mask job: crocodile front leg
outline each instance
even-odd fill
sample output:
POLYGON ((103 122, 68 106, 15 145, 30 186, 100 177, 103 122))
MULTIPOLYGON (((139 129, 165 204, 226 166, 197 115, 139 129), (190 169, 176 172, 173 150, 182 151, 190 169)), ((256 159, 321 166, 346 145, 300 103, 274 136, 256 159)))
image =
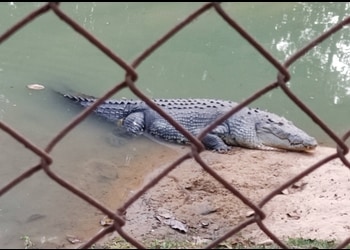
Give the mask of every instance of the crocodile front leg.
POLYGON ((207 149, 213 150, 220 153, 225 153, 231 150, 231 147, 224 143, 224 141, 218 136, 214 134, 210 134, 209 132, 202 140, 202 142, 207 149))
MULTIPOLYGON (((163 119, 158 119, 153 122, 148 129, 148 133, 157 138, 165 140, 169 142, 173 142, 181 144, 189 144, 189 140, 181 133, 166 121, 163 119)), ((226 144, 217 134, 209 133, 201 140, 204 145, 207 149, 216 151, 221 153, 225 153, 232 148, 226 144)), ((195 136, 199 134, 200 130, 189 131, 195 136)))
POLYGON ((122 125, 123 127, 129 134, 134 135, 142 135, 145 129, 144 113, 142 112, 135 112, 137 113, 132 113, 126 117, 122 120, 122 125))

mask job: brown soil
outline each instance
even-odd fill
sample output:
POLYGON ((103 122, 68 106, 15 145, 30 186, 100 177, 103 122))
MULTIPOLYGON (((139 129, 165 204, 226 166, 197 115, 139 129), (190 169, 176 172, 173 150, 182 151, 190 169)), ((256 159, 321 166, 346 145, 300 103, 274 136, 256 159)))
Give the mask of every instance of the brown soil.
MULTIPOLYGON (((197 163, 192 159, 184 162, 139 199, 127 210, 125 231, 141 242, 168 239, 166 240, 187 241, 197 243, 209 242, 223 235, 236 226, 248 219, 247 215, 251 209, 213 178, 197 163)), ((350 181, 350 170, 337 159, 327 163, 269 201, 263 208, 266 217, 263 221, 264 225, 273 233, 284 241, 289 237, 298 238, 342 241, 350 236, 350 201, 349 197, 350 181)), ((232 154, 219 154, 206 151, 201 154, 205 162, 236 189, 251 201, 257 204, 272 191, 318 161, 336 152, 334 148, 318 147, 314 153, 300 153, 250 150, 238 148, 232 154)), ((231 242, 243 239, 258 243, 270 238, 255 224, 251 224, 229 239, 231 242)), ((163 169, 158 169, 146 178, 146 183, 163 169)), ((118 235, 115 233, 108 238, 118 235)), ((181 153, 186 152, 186 147, 181 153)))

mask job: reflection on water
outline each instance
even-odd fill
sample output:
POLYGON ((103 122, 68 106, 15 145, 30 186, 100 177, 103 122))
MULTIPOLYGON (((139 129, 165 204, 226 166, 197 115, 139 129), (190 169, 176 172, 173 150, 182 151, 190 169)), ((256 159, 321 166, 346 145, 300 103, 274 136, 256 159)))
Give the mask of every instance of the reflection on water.
MULTIPOLYGON (((40 147, 44 146, 81 110, 52 95, 50 88, 69 89, 91 95, 100 96, 118 82, 124 79, 125 72, 118 66, 53 14, 49 13, 39 17, 0 45, 0 118, 40 147), (40 91, 28 90, 25 86, 32 83, 44 84, 47 89, 40 91)), ((139 79, 136 85, 150 97, 165 98, 221 98, 239 102, 276 79, 276 70, 220 18, 214 11, 210 11, 196 20, 170 40, 152 55, 138 68, 139 79)), ((171 161, 176 155, 172 149, 145 139, 115 142, 111 131, 113 126, 89 117, 53 149, 54 163, 52 167, 58 174, 113 209, 117 208, 141 182, 144 175, 163 164, 171 161)), ((67 233, 85 238, 98 230, 101 214, 56 184, 43 173, 38 173, 29 178, 0 198, 0 244, 5 247, 22 247, 19 237, 29 235, 38 242, 62 242, 67 233)), ((118 55, 129 62, 172 27, 202 4, 196 3, 61 3, 61 8, 118 55)), ((223 7, 268 50, 282 61, 335 23, 344 19, 349 12, 349 3, 224 3, 223 7)), ((340 136, 348 129, 350 97, 349 66, 349 33, 347 27, 313 49, 290 67, 292 80, 288 83, 293 92, 340 136)), ((262 108, 284 116, 317 138, 320 143, 333 146, 333 142, 279 90, 274 90, 254 103, 262 108)), ((0 157, 0 183, 6 183, 30 167, 38 163, 37 157, 4 133, 0 133, 2 145, 0 157)), ((44 3, 0 3, 0 34, 44 3)), ((116 97, 135 97, 129 90, 122 90, 116 97)))
MULTIPOLYGON (((306 77, 321 82, 323 86, 329 87, 329 97, 333 99, 333 104, 340 104, 345 98, 349 99, 350 91, 350 58, 349 54, 350 46, 349 38, 350 38, 349 32, 344 31, 336 34, 330 38, 331 43, 327 41, 311 50, 306 56, 301 59, 306 64, 316 64, 319 68, 319 72, 325 72, 319 76, 314 76, 314 71, 311 66, 308 68, 306 77), (330 73, 334 73, 337 79, 331 79, 324 81, 330 73)), ((285 35, 280 37, 279 40, 273 40, 273 44, 278 51, 283 53, 285 60, 289 57, 304 45, 319 35, 322 31, 326 31, 340 21, 346 18, 349 13, 349 3, 335 4, 331 6, 329 5, 318 4, 300 3, 301 6, 302 18, 304 25, 298 29, 290 30, 285 35)), ((293 12, 289 14, 284 14, 281 22, 275 25, 275 30, 286 30, 288 24, 295 22, 295 16, 293 12)), ((294 11, 300 11, 299 9, 294 8, 294 11)))
MULTIPOLYGON (((124 141, 119 145, 109 143, 109 136, 113 136, 105 130, 101 129, 105 133, 95 132, 99 130, 92 120, 89 125, 64 139, 56 148, 52 154, 54 162, 51 168, 55 173, 87 194, 91 196, 110 209, 115 210, 143 184, 143 177, 153 170, 175 159, 177 153, 170 147, 155 143, 142 137, 134 140, 124 141), (94 133, 90 137, 85 135, 94 133)), ((38 172, 1 197, 0 218, 1 223, 0 232, 0 242, 3 247, 22 248, 24 243, 19 239, 23 236, 29 236, 38 247, 52 247, 56 248, 70 247, 65 236, 73 236, 85 241, 101 229, 100 221, 104 216, 101 212, 52 181, 44 172, 38 172)), ((37 161, 31 152, 25 151, 10 139, 1 137, 1 142, 14 147, 7 147, 0 158, 1 166, 10 166, 1 172, 2 184, 7 182, 28 168, 35 165, 37 161), (16 159, 18 154, 24 157, 16 159)))

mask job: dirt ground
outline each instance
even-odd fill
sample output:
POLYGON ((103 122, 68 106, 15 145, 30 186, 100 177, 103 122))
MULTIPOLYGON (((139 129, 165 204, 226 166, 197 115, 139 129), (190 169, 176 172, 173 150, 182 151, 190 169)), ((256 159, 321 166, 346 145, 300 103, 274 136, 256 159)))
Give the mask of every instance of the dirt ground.
MULTIPOLYGON (((191 159, 184 162, 139 199, 127 210, 125 231, 140 241, 168 240, 185 241, 196 243, 207 243, 223 235, 236 226, 248 219, 251 209, 202 169, 198 163, 191 159)), ((349 197, 350 181, 350 170, 337 159, 329 162, 277 195, 263 207, 266 217, 262 223, 274 234, 284 241, 289 237, 310 239, 333 240, 340 242, 350 236, 350 201, 349 197)), ((302 153, 250 150, 238 148, 231 154, 221 154, 205 151, 201 155, 205 162, 243 195, 256 204, 272 191, 307 168, 337 151, 333 148, 319 147, 312 153, 302 153)), ((255 224, 251 224, 227 240, 233 242, 243 239, 258 243, 264 242, 270 238, 255 224)), ((159 173, 163 169, 158 169, 146 178, 145 183, 159 173)), ((111 239, 118 234, 114 233, 107 238, 111 239)))

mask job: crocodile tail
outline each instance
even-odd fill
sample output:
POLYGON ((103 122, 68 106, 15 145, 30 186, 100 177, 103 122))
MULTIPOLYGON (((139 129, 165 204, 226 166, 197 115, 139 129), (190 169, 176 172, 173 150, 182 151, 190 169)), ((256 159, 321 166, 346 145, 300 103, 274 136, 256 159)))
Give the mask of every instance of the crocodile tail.
MULTIPOLYGON (((141 102, 132 100, 113 100, 109 99, 104 102, 97 107, 94 111, 96 115, 105 119, 111 122, 119 122, 126 117, 136 109, 141 102)), ((57 92, 65 98, 85 108, 91 106, 98 98, 90 96, 83 94, 68 94, 57 92)))
POLYGON ((97 99, 97 98, 90 96, 90 97, 83 95, 79 95, 63 94, 61 93, 63 97, 64 97, 70 100, 71 101, 76 103, 84 107, 87 107, 92 105, 97 99))

